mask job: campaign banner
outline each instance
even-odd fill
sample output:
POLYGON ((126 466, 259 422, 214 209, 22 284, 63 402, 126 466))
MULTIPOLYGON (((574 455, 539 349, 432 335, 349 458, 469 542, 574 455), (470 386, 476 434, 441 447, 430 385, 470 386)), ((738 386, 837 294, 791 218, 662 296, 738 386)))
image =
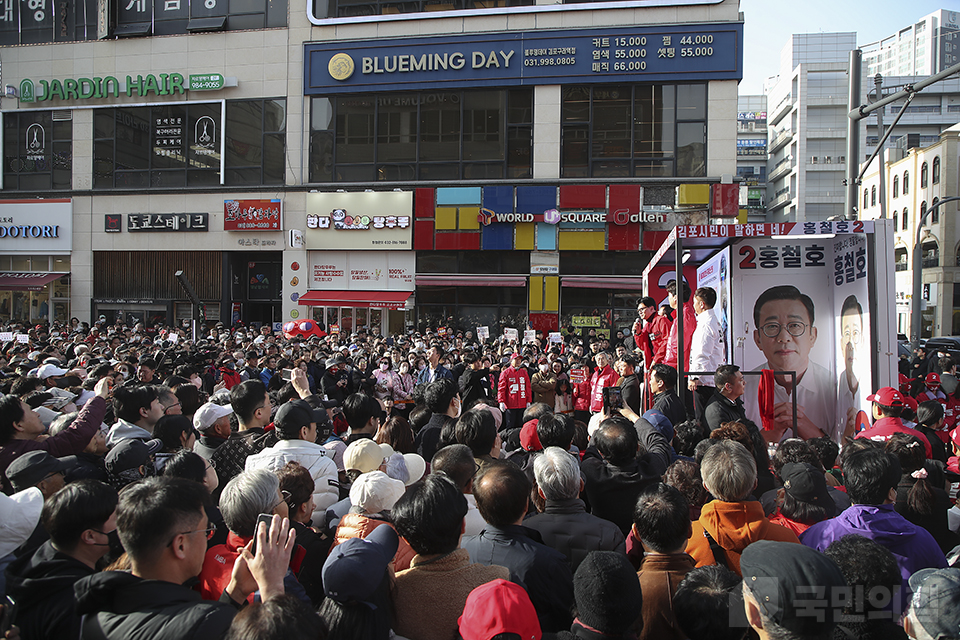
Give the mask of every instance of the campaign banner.
MULTIPOLYGON (((853 418, 858 410, 869 405, 865 400, 871 378, 868 329, 866 237, 852 234, 836 237, 752 238, 733 246, 731 281, 733 359, 748 373, 767 369, 797 372, 798 434, 788 428, 792 423, 792 376, 776 375, 773 389, 775 422, 773 432, 765 435, 773 441, 792 434, 806 439, 826 435, 839 443, 845 434, 852 434, 853 418)), ((743 399, 747 417, 762 426, 759 405, 759 375, 747 375, 743 399)))
POLYGON ((518 340, 519 334, 518 330, 514 328, 504 328, 504 338, 509 342, 515 342, 518 340))
POLYGON ((561 332, 550 332, 548 335, 548 340, 549 344, 559 344, 563 342, 563 337, 561 332))
POLYGON ((483 341, 489 339, 489 326, 482 326, 477 328, 477 336, 479 340, 483 341))
POLYGON ((730 301, 730 247, 725 247, 697 268, 697 281, 696 288, 705 287, 713 288, 717 293, 717 302, 714 309, 720 324, 723 339, 726 362, 732 362, 732 342, 730 336, 730 301))
POLYGON ((526 345, 526 343, 532 343, 536 341, 536 330, 524 330, 524 336, 523 341, 526 345))
POLYGON ((569 376, 571 383, 576 384, 580 384, 586 382, 587 378, 587 370, 583 368, 574 368, 569 371, 569 376))

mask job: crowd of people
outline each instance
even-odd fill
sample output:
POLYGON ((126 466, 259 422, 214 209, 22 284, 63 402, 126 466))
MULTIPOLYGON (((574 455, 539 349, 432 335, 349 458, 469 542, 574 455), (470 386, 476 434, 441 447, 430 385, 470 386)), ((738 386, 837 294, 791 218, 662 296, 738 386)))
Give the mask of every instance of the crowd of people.
POLYGON ((4 638, 167 639, 517 640, 576 639, 700 640, 870 638, 960 639, 960 509, 954 506, 960 431, 950 426, 948 397, 931 385, 956 373, 950 358, 939 359, 936 370, 870 394, 872 420, 841 443, 826 432, 804 439, 746 417, 743 372, 723 360, 713 289, 683 290, 671 283, 668 309, 642 297, 633 331, 612 338, 570 331, 558 342, 542 335, 524 344, 446 329, 385 336, 376 331, 302 335, 218 324, 195 338, 178 328, 98 323, 4 328, 23 337, 2 345, 0 416, 0 633, 4 638), (685 313, 682 340, 672 314, 685 313), (679 343, 686 362, 678 375, 679 343))

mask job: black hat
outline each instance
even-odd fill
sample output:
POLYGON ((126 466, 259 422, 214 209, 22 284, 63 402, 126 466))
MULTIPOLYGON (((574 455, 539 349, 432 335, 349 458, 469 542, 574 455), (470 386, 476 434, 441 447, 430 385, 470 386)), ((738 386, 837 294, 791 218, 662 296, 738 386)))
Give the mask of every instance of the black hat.
POLYGON ((274 418, 274 425, 279 435, 296 436, 302 427, 307 427, 312 423, 322 424, 327 421, 326 413, 321 410, 316 410, 304 400, 293 400, 281 405, 274 418))
POLYGON ((784 484, 784 490, 795 500, 823 508, 826 512, 826 518, 832 518, 836 513, 836 504, 828 492, 824 473, 808 463, 787 463, 782 468, 780 474, 784 484))
POLYGON ((621 634, 627 631, 641 615, 642 603, 642 595, 636 572, 622 553, 610 551, 593 551, 579 565, 574 576, 574 592, 579 620, 584 624, 605 634, 621 634))
POLYGON ((159 451, 163 445, 162 441, 158 439, 146 441, 133 438, 124 438, 112 447, 105 457, 104 464, 107 471, 112 474, 117 475, 124 471, 136 469, 147 462, 149 456, 159 451))
POLYGON ((50 475, 61 471, 65 472, 76 466, 77 462, 76 458, 72 456, 61 458, 55 458, 46 451, 40 450, 35 450, 19 456, 8 466, 5 473, 7 478, 17 492, 35 485, 50 475))
POLYGON ((327 359, 325 363, 325 367, 329 369, 340 364, 344 363, 343 357, 337 355, 327 359))
POLYGON ((791 632, 803 636, 819 636, 836 622, 842 614, 845 599, 839 591, 846 588, 845 578, 835 562, 823 554, 802 544, 761 540, 748 545, 742 554, 740 564, 743 580, 767 618, 791 632))

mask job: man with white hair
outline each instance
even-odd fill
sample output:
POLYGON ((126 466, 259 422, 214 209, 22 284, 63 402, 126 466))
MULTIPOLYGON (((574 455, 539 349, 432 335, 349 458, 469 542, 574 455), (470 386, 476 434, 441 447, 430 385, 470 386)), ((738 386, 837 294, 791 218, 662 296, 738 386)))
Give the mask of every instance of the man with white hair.
POLYGON ((542 512, 524 521, 524 526, 536 530, 540 533, 544 543, 562 553, 570 563, 573 572, 590 552, 598 550, 625 552, 625 538, 619 527, 613 523, 586 512, 585 504, 579 497, 584 485, 577 459, 568 452, 558 447, 547 447, 534 461, 534 473, 536 481, 536 491, 546 504, 542 512))
POLYGON ((740 574, 740 556, 751 543, 762 540, 799 543, 797 536, 789 529, 769 522, 765 516, 762 505, 750 497, 757 484, 756 461, 741 443, 731 440, 722 440, 709 448, 701 463, 701 471, 704 487, 716 499, 703 507, 698 521, 693 523, 693 531, 685 551, 695 559, 697 567, 718 564, 740 574))
POLYGON ((603 410, 603 388, 616 386, 619 376, 611 366, 611 359, 609 354, 605 352, 595 354, 594 359, 597 367, 590 379, 590 412, 597 413, 603 410))

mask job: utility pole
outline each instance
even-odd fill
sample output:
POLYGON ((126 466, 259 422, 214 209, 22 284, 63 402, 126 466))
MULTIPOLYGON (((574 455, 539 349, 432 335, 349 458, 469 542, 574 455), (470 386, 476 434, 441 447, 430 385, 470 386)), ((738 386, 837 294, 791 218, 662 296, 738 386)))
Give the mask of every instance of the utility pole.
MULTIPOLYGON (((886 218, 885 166, 885 157, 884 150, 886 139, 884 135, 883 116, 884 108, 876 110, 879 141, 878 146, 880 162, 879 177, 879 182, 880 200, 879 198, 880 209, 879 218, 882 219, 886 218)), ((877 73, 874 78, 876 94, 876 100, 882 99, 882 83, 883 79, 881 74, 877 73)))

